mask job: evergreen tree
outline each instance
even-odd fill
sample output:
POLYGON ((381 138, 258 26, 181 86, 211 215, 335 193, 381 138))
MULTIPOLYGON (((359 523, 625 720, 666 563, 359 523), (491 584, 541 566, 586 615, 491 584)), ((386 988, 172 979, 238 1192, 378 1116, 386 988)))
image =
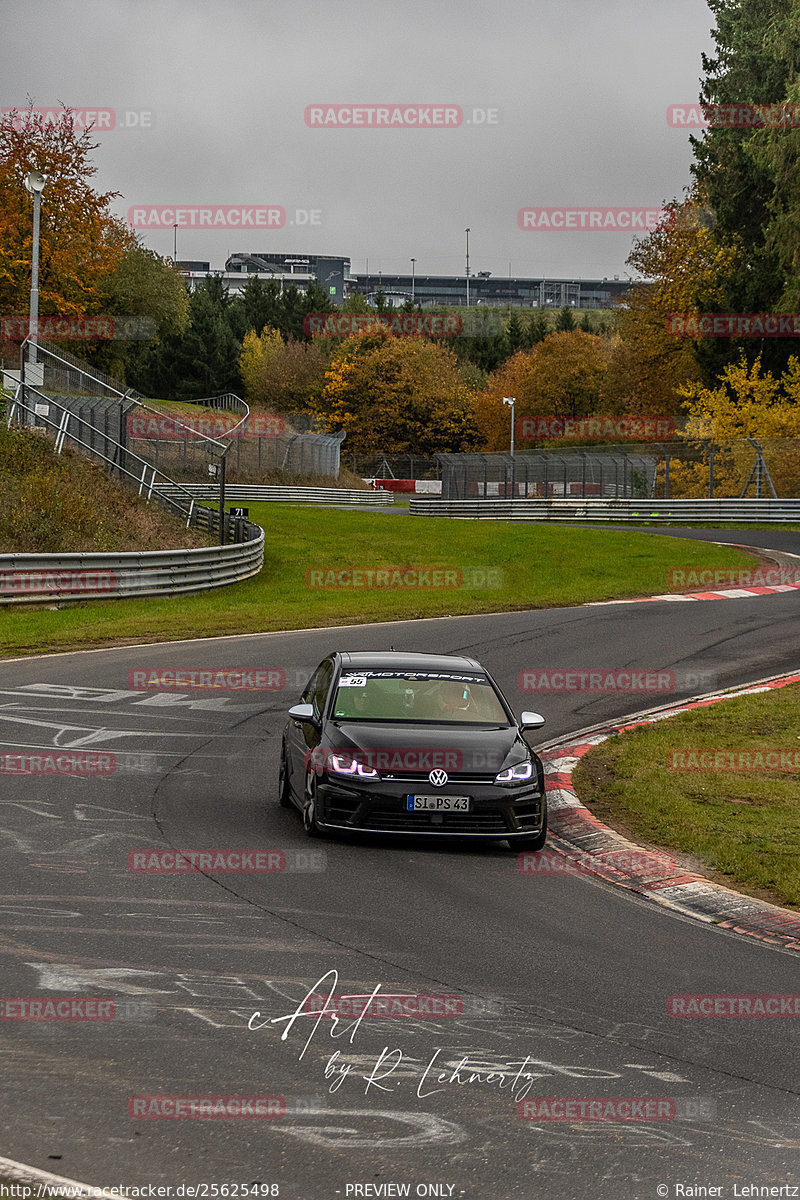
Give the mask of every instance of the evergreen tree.
POLYGON ((512 308, 506 327, 506 336, 509 348, 509 352, 512 354, 523 347, 525 340, 525 335, 521 321, 518 312, 512 308))
POLYGON ((556 319, 555 326, 556 332, 571 332, 578 328, 571 307, 565 306, 559 312, 556 319))
POLYGON ((254 274, 247 282, 241 297, 244 313, 245 331, 252 329, 259 337, 265 326, 278 327, 280 314, 281 288, 279 281, 272 279, 265 282, 254 274))
POLYGON ((531 346, 543 341, 551 331, 547 316, 543 310, 540 310, 531 317, 529 329, 529 338, 531 346))
MULTIPOLYGON (((752 313, 777 310, 787 283, 787 268, 797 273, 796 261, 782 260, 781 238, 772 236, 774 221, 788 214, 797 225, 797 190, 791 198, 776 186, 776 163, 767 150, 770 139, 766 131, 755 131, 749 126, 730 127, 723 114, 716 118, 712 109, 711 124, 701 138, 691 138, 696 160, 692 170, 713 214, 716 242, 737 249, 737 262, 726 278, 720 311, 752 313)), ((717 22, 712 34, 716 47, 714 56, 703 55, 702 103, 711 106, 775 105, 790 95, 800 68, 800 40, 797 35, 800 18, 800 0, 707 0, 717 22)), ((716 374, 726 362, 735 361, 743 350, 750 361, 760 353, 764 364, 780 370, 790 354, 799 352, 796 339, 771 338, 765 346, 753 339, 738 344, 728 339, 708 338, 700 345, 699 358, 709 374, 716 374)), ((794 130, 776 129, 772 140, 793 138, 794 130)), ((792 175, 797 176, 797 143, 792 152, 792 175)))

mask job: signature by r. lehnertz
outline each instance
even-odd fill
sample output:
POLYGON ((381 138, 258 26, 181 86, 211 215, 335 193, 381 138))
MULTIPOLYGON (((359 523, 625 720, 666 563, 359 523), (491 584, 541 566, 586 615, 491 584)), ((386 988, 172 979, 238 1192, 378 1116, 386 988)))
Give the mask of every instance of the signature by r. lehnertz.
MULTIPOLYGON (((558 1069, 551 1064, 526 1056, 522 1059, 505 1062, 500 1070, 479 1070, 470 1067, 470 1054, 466 1055, 453 1067, 442 1070, 443 1047, 437 1047, 419 1073, 415 1095, 423 1099, 454 1086, 483 1085, 508 1091, 518 1103, 527 1096, 535 1080, 555 1074, 558 1069)), ((248 1029, 254 1031, 275 1025, 283 1025, 281 1040, 286 1041, 297 1023, 311 1019, 313 1024, 298 1056, 302 1060, 318 1033, 321 1023, 325 1020, 330 1038, 344 1038, 352 1046, 371 1003, 381 992, 381 984, 377 985, 364 1003, 356 1020, 346 1021, 327 1006, 336 991, 338 972, 333 969, 322 975, 290 1013, 262 1020, 262 1011, 253 1012, 248 1022, 248 1029), (319 996, 325 997, 324 1005, 318 1006, 319 996)), ((376 1057, 371 1069, 363 1074, 363 1058, 359 1056, 359 1069, 337 1049, 330 1056, 324 1068, 325 1079, 329 1081, 329 1092, 336 1092, 348 1079, 352 1082, 363 1081, 365 1096, 374 1088, 380 1092, 394 1092, 404 1081, 393 1077, 402 1066, 405 1077, 409 1065, 417 1062, 400 1047, 385 1045, 376 1057)), ((574 1071, 583 1077, 605 1077, 610 1073, 599 1071, 574 1071)))

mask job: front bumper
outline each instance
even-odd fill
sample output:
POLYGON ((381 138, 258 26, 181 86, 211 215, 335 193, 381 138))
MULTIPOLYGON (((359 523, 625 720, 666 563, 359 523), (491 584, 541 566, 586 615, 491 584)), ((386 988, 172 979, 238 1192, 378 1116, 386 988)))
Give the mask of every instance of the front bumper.
POLYGON ((505 788, 490 782, 476 783, 453 779, 442 789, 434 789, 428 781, 384 780, 353 785, 350 780, 339 781, 326 774, 318 781, 316 818, 322 829, 399 834, 410 836, 445 836, 501 840, 533 837, 541 832, 546 810, 544 793, 537 781, 515 788, 505 788), (409 794, 469 795, 472 802, 470 812, 447 812, 407 811, 406 800, 409 794))

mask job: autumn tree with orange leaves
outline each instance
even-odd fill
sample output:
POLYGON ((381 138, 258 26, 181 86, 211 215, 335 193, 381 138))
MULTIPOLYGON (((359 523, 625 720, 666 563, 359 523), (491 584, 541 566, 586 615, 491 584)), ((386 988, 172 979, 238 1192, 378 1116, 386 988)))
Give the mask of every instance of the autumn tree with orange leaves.
POLYGON ((445 451, 472 450, 477 444, 472 415, 473 394, 465 383, 454 352, 447 347, 422 337, 397 337, 386 331, 366 331, 344 341, 334 354, 319 395, 311 398, 308 406, 329 431, 347 430, 347 449, 357 452, 379 452, 432 454, 445 451))
MULTIPOLYGON (((187 324, 189 303, 182 277, 172 266, 140 244, 131 229, 111 212, 110 205, 119 193, 95 191, 91 181, 97 170, 89 159, 98 145, 87 131, 76 131, 69 109, 64 109, 58 122, 46 121, 32 109, 12 111, 0 120, 0 316, 27 318, 30 298, 33 228, 33 203, 23 181, 30 170, 39 170, 47 177, 41 205, 39 264, 39 317, 144 316, 150 318, 160 337, 181 332, 187 324)), ((91 344, 82 343, 78 353, 120 378, 150 349, 146 342, 115 340, 91 344)), ((10 357, 17 352, 13 343, 0 345, 3 356, 10 357)))
POLYGON ((540 416, 578 417, 602 412, 614 343, 599 336, 577 331, 552 333, 528 351, 521 351, 511 357, 493 374, 475 402, 475 420, 481 436, 481 446, 487 450, 506 450, 509 442, 509 409, 503 406, 503 397, 516 397, 515 417, 540 416))
POLYGON ((123 222, 111 214, 109 207, 117 192, 97 193, 89 183, 96 170, 89 157, 97 147, 89 133, 75 131, 68 109, 59 123, 47 123, 33 110, 12 112, 0 120, 0 313, 26 316, 28 312, 32 253, 32 199, 23 182, 29 170, 40 170, 47 178, 41 206, 39 269, 39 310, 41 315, 78 316, 98 313, 106 295, 106 287, 127 253, 136 245, 136 238, 123 222))

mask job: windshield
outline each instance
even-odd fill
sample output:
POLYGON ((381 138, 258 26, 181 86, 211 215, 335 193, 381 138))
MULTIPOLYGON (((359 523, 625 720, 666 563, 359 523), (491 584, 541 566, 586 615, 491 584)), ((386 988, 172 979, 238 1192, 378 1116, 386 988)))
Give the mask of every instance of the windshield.
POLYGON ((444 672, 413 672, 345 669, 339 681, 332 714, 335 720, 373 720, 426 723, 486 724, 508 726, 509 718, 493 686, 486 677, 444 672))

